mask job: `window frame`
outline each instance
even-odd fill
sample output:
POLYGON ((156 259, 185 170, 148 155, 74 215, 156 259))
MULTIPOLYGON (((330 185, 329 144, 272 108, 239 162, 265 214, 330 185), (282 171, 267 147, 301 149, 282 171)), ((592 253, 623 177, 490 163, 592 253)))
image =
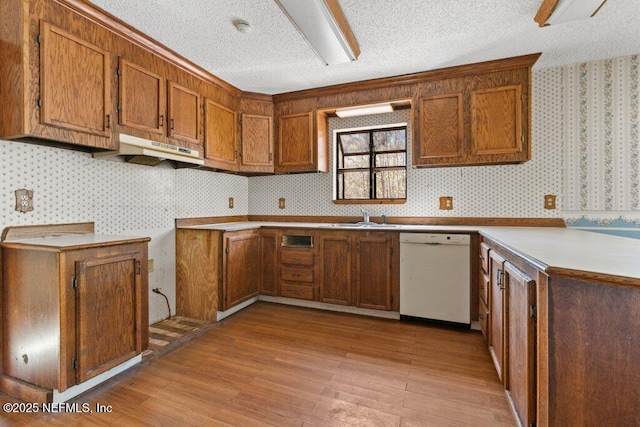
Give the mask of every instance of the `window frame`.
POLYGON ((405 123, 371 127, 336 130, 334 147, 335 151, 334 204, 406 204, 407 196, 408 164, 409 143, 408 140, 408 125, 405 123), (405 193, 403 198, 376 198, 376 174, 380 172, 390 170, 404 170, 404 175, 405 193), (344 180, 345 172, 352 172, 360 171, 368 173, 369 181, 369 198, 365 199, 344 199, 344 180), (376 151, 373 140, 375 132, 404 131, 405 137, 405 148, 401 150, 376 151), (342 149, 341 136, 352 134, 364 134, 368 134, 369 140, 369 150, 365 152, 349 153, 345 155, 342 149), (395 154, 401 153, 405 154, 405 165, 401 166, 376 166, 376 155, 395 154), (363 168, 347 168, 341 167, 340 162, 342 156, 343 161, 346 156, 369 156, 369 167, 363 168), (342 180, 342 194, 340 194, 340 180, 342 180))

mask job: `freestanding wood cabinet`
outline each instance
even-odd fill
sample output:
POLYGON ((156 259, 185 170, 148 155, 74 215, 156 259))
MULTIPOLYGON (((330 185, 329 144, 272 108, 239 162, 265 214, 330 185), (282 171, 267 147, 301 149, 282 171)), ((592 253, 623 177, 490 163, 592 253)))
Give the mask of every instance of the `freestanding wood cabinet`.
POLYGON ((3 377, 0 384, 5 392, 16 394, 21 398, 51 400, 52 389, 61 392, 94 377, 140 354, 148 347, 148 309, 147 238, 126 238, 89 234, 90 226, 83 229, 81 234, 68 234, 71 227, 58 234, 64 226, 52 226, 53 234, 37 229, 38 238, 15 238, 25 229, 33 230, 37 227, 20 227, 4 230, 10 235, 2 244, 2 343, 3 377), (20 383, 28 383, 31 388, 20 383))

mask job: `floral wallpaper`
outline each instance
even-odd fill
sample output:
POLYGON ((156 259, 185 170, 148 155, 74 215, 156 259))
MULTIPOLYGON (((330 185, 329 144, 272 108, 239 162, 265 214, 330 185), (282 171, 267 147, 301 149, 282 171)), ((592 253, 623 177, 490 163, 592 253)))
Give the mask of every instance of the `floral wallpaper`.
POLYGON ((621 230, 634 237, 640 234, 640 144, 639 71, 640 55, 630 56, 567 66, 563 67, 562 100, 564 158, 563 189, 563 216, 569 226, 606 231, 621 230))

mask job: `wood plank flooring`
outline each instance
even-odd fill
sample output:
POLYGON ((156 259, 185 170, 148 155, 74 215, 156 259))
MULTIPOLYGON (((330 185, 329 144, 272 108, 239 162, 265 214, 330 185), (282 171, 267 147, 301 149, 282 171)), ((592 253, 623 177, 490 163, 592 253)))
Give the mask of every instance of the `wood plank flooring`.
POLYGON ((259 302, 222 321, 205 334, 148 364, 126 372, 73 401, 87 404, 95 411, 96 403, 113 406, 109 413, 78 414, 74 413, 17 415, 0 412, 0 425, 32 425, 207 426, 223 425, 244 426, 274 425, 279 426, 514 426, 515 422, 480 333, 449 330, 408 323, 259 302))

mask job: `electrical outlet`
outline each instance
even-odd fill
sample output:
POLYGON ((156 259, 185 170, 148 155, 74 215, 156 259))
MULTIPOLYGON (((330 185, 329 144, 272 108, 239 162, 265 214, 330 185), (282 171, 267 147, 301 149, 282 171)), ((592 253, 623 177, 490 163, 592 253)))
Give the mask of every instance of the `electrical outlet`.
POLYGON ((440 205, 439 208, 441 210, 452 210, 453 208, 453 198, 450 196, 443 196, 439 198, 440 205))
POLYGON ((278 205, 280 210, 281 209, 285 209, 285 198, 279 198, 278 205))
POLYGON ((228 205, 230 209, 233 209, 234 207, 234 199, 233 197, 229 197, 228 201, 228 205))
POLYGON ((15 209, 17 211, 23 213, 29 212, 34 210, 33 199, 33 190, 19 189, 15 191, 16 202, 15 209))
POLYGON ((556 195, 550 194, 548 194, 544 196, 544 208, 547 209, 552 210, 556 209, 556 195))
POLYGON ((150 273, 154 271, 154 259, 148 259, 148 272, 150 273))

